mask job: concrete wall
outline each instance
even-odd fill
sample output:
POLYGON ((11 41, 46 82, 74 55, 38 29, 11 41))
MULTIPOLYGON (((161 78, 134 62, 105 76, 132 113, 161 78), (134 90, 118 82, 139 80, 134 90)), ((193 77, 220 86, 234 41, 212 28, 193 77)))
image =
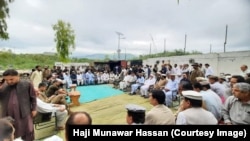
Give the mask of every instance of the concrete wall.
POLYGON ((191 64, 189 60, 192 59, 196 62, 201 63, 204 65, 206 63, 210 64, 210 65, 213 69, 215 73, 215 75, 219 75, 222 73, 227 74, 238 74, 241 72, 240 67, 240 66, 244 64, 248 66, 249 70, 250 68, 250 51, 242 51, 240 52, 235 52, 217 53, 207 54, 197 55, 177 56, 168 57, 152 58, 145 60, 143 60, 143 65, 147 65, 146 64, 154 66, 154 65, 158 60, 160 62, 158 66, 160 70, 160 66, 161 66, 163 59, 165 63, 169 63, 173 66, 175 64, 179 64, 177 65, 184 64, 191 64))

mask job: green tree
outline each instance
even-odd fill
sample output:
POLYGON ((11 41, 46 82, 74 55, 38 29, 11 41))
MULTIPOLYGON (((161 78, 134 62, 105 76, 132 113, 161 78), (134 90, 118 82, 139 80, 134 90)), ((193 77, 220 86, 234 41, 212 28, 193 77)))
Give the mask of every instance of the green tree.
POLYGON ((0 0, 0 39, 5 40, 9 39, 9 36, 7 32, 7 27, 6 18, 9 17, 9 9, 8 4, 14 1, 15 0, 0 0))
POLYGON ((60 60, 60 61, 64 62, 68 62, 70 60, 69 56, 71 53, 75 48, 75 35, 74 31, 71 27, 70 23, 67 23, 61 20, 58 20, 57 24, 56 24, 52 26, 54 31, 55 31, 55 39, 54 39, 56 43, 56 48, 58 56, 60 60))

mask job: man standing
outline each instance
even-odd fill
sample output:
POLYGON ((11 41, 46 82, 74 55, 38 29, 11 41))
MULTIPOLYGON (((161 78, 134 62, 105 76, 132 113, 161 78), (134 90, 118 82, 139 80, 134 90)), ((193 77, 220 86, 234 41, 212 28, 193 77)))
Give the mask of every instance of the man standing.
POLYGON ((212 75, 214 74, 214 72, 210 65, 207 63, 205 65, 205 77, 207 78, 212 75))
POLYGON ((43 79, 41 66, 37 65, 35 68, 36 70, 31 74, 30 79, 32 83, 35 88, 38 88, 39 83, 41 83, 43 79))
POLYGON ((241 75, 246 79, 247 78, 247 74, 250 73, 250 72, 247 65, 243 65, 240 67, 241 71, 241 75))
POLYGON ((194 84, 198 81, 196 81, 196 77, 204 77, 204 76, 203 72, 199 69, 199 64, 198 63, 194 63, 193 65, 192 63, 193 69, 190 75, 190 80, 192 84, 194 84))
POLYGON ((8 69, 10 70, 6 70, 3 74, 3 77, 6 83, 2 85, 0 89, 0 99, 2 106, 2 116, 4 117, 8 116, 12 117, 15 121, 14 122, 15 134, 15 138, 21 137, 23 140, 28 141, 33 141, 34 139, 34 132, 33 119, 32 119, 36 114, 37 113, 36 108, 37 104, 35 91, 33 85, 29 82, 21 80, 19 76, 17 71, 13 69, 8 69))

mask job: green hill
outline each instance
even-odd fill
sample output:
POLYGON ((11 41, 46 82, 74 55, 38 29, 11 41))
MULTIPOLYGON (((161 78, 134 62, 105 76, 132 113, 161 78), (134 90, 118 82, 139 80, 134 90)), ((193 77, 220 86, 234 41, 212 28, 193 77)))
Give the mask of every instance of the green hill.
POLYGON ((56 55, 52 56, 53 55, 34 54, 15 54, 8 52, 0 52, 1 63, 0 64, 0 70, 4 70, 9 68, 20 69, 31 69, 35 67, 37 65, 42 65, 40 66, 49 65, 51 68, 54 64, 54 62, 58 61, 58 59, 56 55))
MULTIPOLYGON (((20 70, 30 70, 36 66, 37 65, 43 66, 48 65, 51 69, 55 63, 56 62, 60 62, 60 61, 56 54, 46 55, 48 54, 13 54, 12 52, 8 51, 0 51, 0 55, 1 61, 0 66, 0 70, 4 70, 10 68, 12 68, 20 70)), ((84 58, 71 58, 70 62, 74 62, 78 63, 81 62, 92 62, 92 60, 84 58)))

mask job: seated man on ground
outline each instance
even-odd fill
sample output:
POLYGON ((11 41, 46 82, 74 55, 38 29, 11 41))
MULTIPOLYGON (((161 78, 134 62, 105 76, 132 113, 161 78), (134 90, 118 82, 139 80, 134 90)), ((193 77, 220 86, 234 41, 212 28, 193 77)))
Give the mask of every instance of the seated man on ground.
POLYGON ((243 78, 241 75, 235 75, 231 76, 229 81, 230 83, 229 82, 230 86, 229 88, 226 88, 226 99, 231 96, 233 95, 232 90, 234 84, 242 82, 245 82, 244 76, 243 78))
POLYGON ((136 90, 141 86, 143 85, 145 81, 144 77, 142 73, 140 73, 136 81, 136 83, 131 85, 131 92, 128 94, 132 95, 136 94, 136 90))
POLYGON ((188 78, 186 73, 184 73, 186 72, 182 73, 182 78, 179 83, 180 84, 185 84, 183 83, 187 84, 185 83, 191 83, 191 82, 188 78))
MULTIPOLYGON (((219 83, 223 85, 226 89, 226 90, 230 87, 230 83, 228 82, 225 76, 221 76, 217 78, 219 78, 218 82, 219 80, 219 83)), ((226 95, 226 97, 227 97, 227 96, 226 95)))
POLYGON ((124 90, 129 84, 129 81, 128 83, 130 76, 130 74, 128 73, 126 73, 123 80, 119 82, 119 88, 120 90, 124 90))
POLYGON ((104 84, 108 84, 109 82, 109 73, 107 71, 103 71, 105 72, 101 75, 101 78, 104 84))
POLYGON ((66 109, 65 105, 61 105, 57 104, 46 103, 39 99, 38 96, 39 93, 37 93, 37 111, 40 113, 48 113, 52 112, 52 115, 56 114, 57 124, 57 130, 64 130, 64 126, 65 122, 64 122, 66 118, 68 113, 66 109))
POLYGON ((52 75, 47 76, 42 82, 43 82, 47 84, 47 89, 49 87, 56 78, 56 76, 51 74, 52 75))
POLYGON ((98 84, 103 84, 104 83, 102 78, 103 72, 101 71, 100 71, 96 72, 97 85, 98 84))
POLYGON ((239 82, 241 83, 235 83, 233 86, 232 91, 233 95, 228 97, 225 102, 222 112, 224 120, 224 123, 228 125, 244 125, 242 124, 249 125, 250 123, 250 84, 243 82, 239 82))
POLYGON ((127 112, 126 121, 128 125, 144 124, 145 120, 145 116, 146 108, 143 107, 138 105, 133 104, 130 104, 126 105, 127 112))
MULTIPOLYGON (((69 72, 62 72, 63 74, 63 79, 65 83, 65 87, 68 88, 69 88, 69 86, 73 84, 72 80, 70 76, 69 72)), ((52 83, 53 85, 54 80, 52 83)), ((61 84, 62 84, 62 83, 61 82, 61 84)))
MULTIPOLYGON (((156 74, 155 72, 155 77, 156 81, 155 84, 150 86, 148 90, 150 92, 153 90, 157 83, 159 83, 160 79, 161 81, 162 76, 161 72, 157 72, 156 74)), ((150 75, 149 74, 149 76, 150 76, 150 75)), ((165 86, 165 85, 164 84, 164 86, 165 86)))
POLYGON ((84 81, 83 82, 82 72, 78 71, 77 74, 77 86, 81 86, 85 84, 83 83, 84 81))
POLYGON ((166 75, 167 74, 161 74, 161 76, 160 80, 156 82, 153 86, 153 90, 159 90, 163 89, 167 82, 166 75))
POLYGON ((164 105, 165 99, 165 95, 163 91, 161 90, 153 90, 149 95, 149 100, 150 104, 154 106, 147 114, 146 112, 145 123, 145 124, 156 125, 171 125, 175 124, 175 117, 172 111, 168 107, 164 105))
POLYGON ((136 83, 137 79, 137 77, 133 71, 131 71, 129 76, 128 77, 127 85, 124 89, 123 91, 129 91, 128 88, 129 88, 134 84, 136 83))
POLYGON ((183 106, 182 104, 184 110, 178 113, 176 121, 177 126, 178 125, 217 125, 218 123, 218 121, 212 113, 202 108, 202 95, 199 93, 195 91, 191 90, 192 91, 182 91, 182 94, 184 98, 183 102, 183 106))
POLYGON ((57 79, 54 81, 53 82, 51 86, 50 85, 46 92, 47 97, 51 97, 53 95, 61 95, 65 96, 65 97, 69 95, 69 94, 66 89, 61 88, 60 86, 62 83, 62 81, 58 79, 57 79))
POLYGON ((114 81, 116 76, 113 72, 112 70, 109 75, 109 84, 113 84, 114 81))
POLYGON ((95 84, 95 80, 96 78, 93 72, 89 69, 85 74, 86 83, 84 84, 89 85, 94 85, 95 84))
POLYGON ((162 75, 162 73, 160 72, 156 72, 155 74, 156 82, 157 82, 161 79, 162 75))
POLYGON ((43 82, 39 84, 37 92, 39 93, 37 94, 38 98, 42 100, 43 102, 55 104, 60 104, 65 105, 67 110, 68 110, 68 113, 72 113, 71 112, 69 108, 69 105, 68 105, 64 95, 53 95, 49 97, 46 96, 45 92, 47 88, 47 84, 43 82))
POLYGON ((183 100, 184 102, 182 94, 183 91, 193 90, 194 89, 192 84, 189 80, 189 82, 185 81, 181 81, 183 82, 179 83, 178 93, 180 96, 180 101, 178 109, 175 113, 176 118, 178 114, 178 113, 184 110, 184 109, 183 102, 184 104, 183 100))
POLYGON ((113 88, 118 88, 120 81, 122 81, 119 76, 120 75, 115 74, 115 77, 113 83, 113 88))
POLYGON ((208 111, 209 111, 215 116, 219 123, 220 119, 221 121, 222 115, 222 107, 223 105, 221 100, 219 96, 213 91, 211 89, 209 82, 203 81, 204 82, 196 83, 193 86, 195 91, 199 92, 202 96, 203 100, 203 108, 208 111))
POLYGON ((145 82, 140 88, 140 93, 142 97, 146 98, 150 97, 148 95, 148 90, 150 86, 155 84, 156 80, 153 74, 150 74, 149 78, 145 81, 145 82))
POLYGON ((219 80, 218 76, 209 76, 209 81, 211 89, 212 90, 221 98, 222 103, 224 103, 226 98, 226 87, 220 83, 219 84, 219 80))
POLYGON ((132 86, 131 85, 136 83, 137 79, 137 74, 136 76, 135 72, 131 71, 131 74, 128 80, 128 87, 132 86))
POLYGON ((165 102, 166 106, 171 106, 172 102, 173 102, 173 98, 175 98, 177 94, 177 92, 179 85, 177 81, 175 79, 175 74, 170 74, 170 78, 166 84, 163 90, 164 94, 165 92, 166 97, 165 102))

